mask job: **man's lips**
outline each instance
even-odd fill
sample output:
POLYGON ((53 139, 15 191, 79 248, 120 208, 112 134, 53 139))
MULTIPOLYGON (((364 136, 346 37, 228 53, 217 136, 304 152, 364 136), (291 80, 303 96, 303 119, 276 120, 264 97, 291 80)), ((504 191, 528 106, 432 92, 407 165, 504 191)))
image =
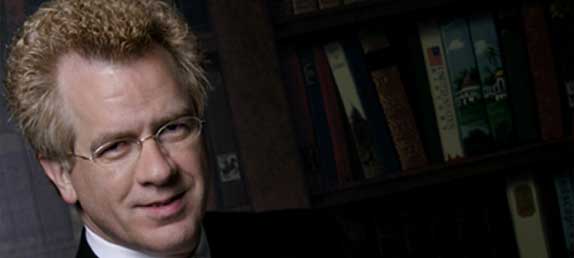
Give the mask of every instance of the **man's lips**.
POLYGON ((148 201, 143 204, 137 206, 142 207, 156 207, 165 205, 170 203, 179 198, 184 194, 182 193, 178 193, 180 194, 173 195, 172 197, 164 198, 159 198, 156 200, 152 201, 148 201))
POLYGON ((174 217, 180 213, 184 206, 183 196, 186 194, 183 192, 168 198, 161 198, 157 200, 146 202, 142 205, 138 205, 135 207, 140 209, 148 216, 155 219, 168 219, 174 217))

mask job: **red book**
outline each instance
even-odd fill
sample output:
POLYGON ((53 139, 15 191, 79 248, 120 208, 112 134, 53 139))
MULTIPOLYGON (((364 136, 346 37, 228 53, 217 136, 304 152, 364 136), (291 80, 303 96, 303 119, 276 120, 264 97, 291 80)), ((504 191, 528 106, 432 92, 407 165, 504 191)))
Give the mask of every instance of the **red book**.
POLYGON ((299 147, 303 157, 306 175, 310 185, 310 190, 319 190, 319 175, 314 133, 312 126, 312 120, 304 86, 304 80, 302 76, 300 62, 294 49, 287 49, 286 60, 287 65, 283 67, 286 80, 285 84, 288 98, 292 113, 299 147))
POLYGON ((544 5, 533 3, 524 5, 523 12, 526 44, 530 60, 530 70, 531 70, 540 124, 541 136, 543 140, 559 138, 563 136, 562 116, 558 83, 555 72, 554 59, 551 49, 551 43, 546 21, 544 5))
POLYGON ((344 113, 339 104, 337 90, 333 80, 329 64, 326 56, 322 48, 318 47, 314 47, 315 56, 315 60, 324 106, 329 126, 336 168, 336 172, 339 184, 344 184, 352 181, 352 176, 351 163, 349 157, 349 151, 346 139, 345 127, 343 115, 344 113))

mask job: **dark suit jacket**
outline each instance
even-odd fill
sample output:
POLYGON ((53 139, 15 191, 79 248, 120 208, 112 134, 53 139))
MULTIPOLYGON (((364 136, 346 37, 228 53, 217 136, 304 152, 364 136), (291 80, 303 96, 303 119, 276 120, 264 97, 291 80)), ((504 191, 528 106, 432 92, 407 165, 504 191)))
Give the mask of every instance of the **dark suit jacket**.
MULTIPOLYGON (((230 258, 234 257, 267 258, 314 258, 318 257, 345 258, 345 239, 341 229, 334 219, 326 213, 319 211, 295 210, 258 213, 219 213, 207 212, 203 224, 206 231, 207 238, 210 248, 212 258, 230 258)), ((92 251, 86 241, 83 233, 76 258, 97 258, 92 251)))

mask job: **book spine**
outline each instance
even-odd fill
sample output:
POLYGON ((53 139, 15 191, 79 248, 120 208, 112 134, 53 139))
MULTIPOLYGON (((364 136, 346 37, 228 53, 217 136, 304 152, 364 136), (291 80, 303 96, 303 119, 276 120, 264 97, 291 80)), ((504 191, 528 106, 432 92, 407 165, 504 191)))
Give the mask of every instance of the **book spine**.
POLYGON ((402 82, 400 77, 400 73, 397 66, 392 66, 383 68, 370 72, 378 93, 379 100, 385 111, 386 118, 396 147, 401 165, 404 171, 424 166, 428 163, 416 124, 413 112, 411 108, 402 82))
POLYGON ((337 183, 335 171, 335 160, 333 156, 333 146, 331 140, 331 135, 327 118, 325 112, 323 97, 321 93, 321 88, 314 58, 314 51, 312 47, 301 47, 297 51, 305 89, 313 126, 318 154, 318 158, 321 192, 332 190, 336 187, 337 183))
POLYGON ((296 15, 313 12, 318 10, 317 1, 318 0, 292 0, 292 4, 293 12, 296 15))
POLYGON ((381 161, 382 167, 382 172, 388 174, 398 173, 401 169, 400 162, 384 111, 377 97, 377 91, 368 70, 363 50, 359 38, 355 36, 351 36, 343 41, 343 49, 348 61, 352 76, 358 91, 359 96, 367 116, 367 123, 370 128, 374 143, 375 148, 376 158, 381 161))
POLYGON ((449 74, 452 85, 455 107, 457 111, 458 121, 462 143, 465 155, 469 156, 486 153, 492 150, 493 140, 488 121, 485 104, 483 99, 479 75, 472 47, 468 25, 465 19, 461 18, 454 18, 441 26, 442 35, 444 47, 446 50, 446 57, 449 74))
POLYGON ((218 200, 218 207, 225 209, 232 209, 245 206, 249 204, 249 200, 241 169, 242 164, 239 158, 234 129, 223 77, 220 71, 216 56, 213 56, 206 67, 207 74, 211 85, 206 113, 206 130, 207 148, 211 162, 217 192, 218 200))
POLYGON ((511 146, 513 131, 512 116, 508 99, 506 73, 503 68, 500 47, 496 29, 493 17, 489 14, 472 16, 469 21, 470 32, 475 56, 482 88, 483 95, 491 131, 495 144, 495 148, 502 148, 511 146))
MULTIPOLYGON (((410 103, 412 107, 422 143, 429 162, 430 164, 443 163, 444 158, 434 105, 429 82, 427 75, 425 61, 423 54, 419 33, 415 23, 412 27, 404 32, 404 37, 399 37, 396 42, 404 42, 406 39, 407 44, 400 44, 404 47, 399 51, 409 53, 409 58, 398 65, 401 67, 401 77, 403 80, 407 94, 412 101, 410 103)), ((392 45, 397 46, 399 43, 392 45)))
POLYGON ((559 207, 563 234, 564 236, 565 246, 567 250, 568 257, 574 257, 574 196, 573 175, 571 170, 568 170, 561 173, 554 175, 554 184, 556 191, 559 207))
POLYGON ((418 24, 422 51, 427 72, 430 90, 436 115, 436 123, 438 127, 444 158, 447 161, 458 159, 464 156, 461 139, 458 127, 458 119, 456 113, 453 99, 452 88, 449 80, 448 73, 443 50, 439 25, 434 21, 427 22, 418 24))
POLYGON ((531 175, 513 178, 509 178, 507 184, 507 196, 512 217, 518 249, 521 258, 549 258, 549 250, 543 220, 543 216, 540 209, 540 203, 538 193, 538 187, 531 175))
POLYGON ((563 16, 557 15, 552 15, 551 27, 553 43, 553 48, 557 61, 558 80, 560 85, 561 92, 563 97, 564 125, 565 134, 570 136, 574 135, 574 73, 571 71, 574 71, 574 18, 572 14, 563 16))
MULTIPOLYGON (((367 99, 364 101, 373 101, 375 106, 379 108, 384 120, 383 126, 388 126, 393 141, 396 149, 401 166, 404 172, 427 164, 428 162, 416 123, 407 92, 399 71, 399 59, 395 52, 399 52, 399 47, 391 44, 388 36, 390 32, 380 27, 372 26, 365 26, 359 30, 358 35, 360 46, 357 43, 356 47, 362 50, 363 58, 357 59, 358 61, 363 63, 362 68, 357 65, 356 73, 359 77, 362 69, 368 70, 369 81, 375 90, 371 93, 365 89, 366 94, 372 94, 379 97, 373 100, 367 99)), ((376 115, 378 111, 374 108, 372 113, 376 115)))
POLYGON ((531 73, 535 91, 541 137, 543 140, 547 140, 559 138, 563 136, 562 117, 558 84, 555 73, 554 60, 551 50, 551 45, 547 26, 544 6, 536 3, 533 3, 524 5, 523 12, 523 19, 525 31, 525 38, 530 60, 531 73))
POLYGON ((364 174, 366 178, 373 177, 381 173, 382 166, 376 156, 374 143, 372 139, 372 132, 368 126, 367 117, 352 76, 350 68, 341 43, 335 41, 325 45, 324 50, 326 55, 340 96, 345 110, 346 118, 350 126, 352 138, 364 174))
POLYGON ((318 192, 320 188, 319 179, 319 175, 316 144, 309 107, 304 86, 304 80, 301 71, 300 63, 294 48, 290 48, 285 51, 285 55, 282 69, 285 80, 286 93, 293 116, 292 119, 295 129, 299 150, 303 159, 303 165, 307 183, 311 192, 318 192))
POLYGON ((352 181, 352 172, 349 149, 346 137, 344 115, 342 108, 339 103, 339 98, 336 87, 333 80, 332 75, 327 58, 322 48, 318 47, 314 47, 315 62, 317 70, 325 110, 328 124, 331 134, 331 139, 333 147, 333 153, 335 161, 336 172, 339 184, 346 184, 352 181))
POLYGON ((536 115, 536 106, 533 86, 531 82, 528 55, 525 42, 520 12, 520 9, 509 9, 499 11, 497 18, 497 24, 501 46, 501 51, 504 55, 503 61, 505 73, 508 80, 508 91, 514 127, 514 132, 513 141, 517 144, 533 143, 539 139, 539 132, 538 123, 536 115))

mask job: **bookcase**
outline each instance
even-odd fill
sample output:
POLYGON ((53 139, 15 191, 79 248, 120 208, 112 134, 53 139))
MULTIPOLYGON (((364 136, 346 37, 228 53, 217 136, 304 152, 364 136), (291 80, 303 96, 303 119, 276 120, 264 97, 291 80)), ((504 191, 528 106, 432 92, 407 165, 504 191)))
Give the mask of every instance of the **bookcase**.
MULTIPOLYGON (((215 167, 216 209, 256 212, 290 209, 308 209, 325 210, 337 217, 348 235, 350 257, 534 257, 573 257, 564 223, 564 192, 558 187, 560 175, 570 181, 574 148, 572 141, 572 76, 571 49, 565 42, 574 42, 569 34, 554 31, 572 27, 553 20, 551 14, 557 6, 570 5, 564 1, 539 1, 515 0, 502 3, 494 1, 410 0, 319 1, 332 3, 333 7, 321 9, 315 0, 312 9, 293 14, 294 0, 254 0, 250 1, 208 0, 207 4, 211 24, 210 59, 217 64, 218 77, 216 85, 224 89, 220 97, 227 104, 225 124, 215 124, 207 133, 215 135, 208 142, 217 146, 218 134, 233 142, 233 159, 239 176, 223 183, 215 167), (496 25, 504 73, 493 73, 491 77, 505 76, 511 101, 507 104, 513 118, 513 130, 504 143, 460 157, 446 158, 436 127, 434 133, 428 123, 437 123, 430 90, 426 99, 420 95, 429 84, 421 46, 420 27, 433 20, 461 19, 470 25, 472 19, 485 13, 492 16, 496 25), (376 171, 374 176, 360 175, 362 158, 356 152, 361 146, 352 144, 353 130, 345 121, 340 132, 334 132, 331 119, 344 113, 341 89, 331 88, 335 101, 326 99, 327 90, 317 85, 306 84, 312 75, 323 84, 321 67, 313 75, 297 70, 311 59, 333 69, 326 45, 337 41, 347 51, 347 38, 361 33, 362 28, 380 26, 387 32, 392 51, 375 52, 373 58, 386 58, 395 63, 370 64, 369 57, 365 57, 365 69, 395 66, 403 84, 401 103, 382 104, 386 115, 395 112, 400 119, 405 112, 411 112, 419 143, 424 149, 424 160, 412 163, 400 159, 408 155, 394 149, 399 168, 391 173, 376 171), (335 153, 334 137, 311 133, 319 128, 317 120, 347 142, 346 153, 325 163, 319 145, 329 141, 335 153), (538 232, 519 233, 531 211, 540 216, 542 240, 522 239, 524 235, 536 235, 538 232), (539 256, 524 248, 529 241, 544 254, 539 256), (321 103, 301 99, 312 94, 323 96, 321 103), (336 110, 315 112, 317 107, 325 107, 327 101, 336 110), (334 171, 341 164, 348 167, 346 176, 334 171), (537 204, 535 208, 520 205, 530 201, 537 204), (317 167, 331 166, 328 175, 317 167), (407 108, 393 111, 389 109, 406 104, 407 108), (501 33, 501 27, 510 30, 510 36, 501 33), (309 139, 318 142, 309 146, 309 139), (547 31, 541 34, 540 27, 547 31), (346 163, 339 158, 346 157, 346 163)), ((386 120, 390 142, 395 142, 405 125, 389 125, 386 120)), ((330 84, 337 84, 339 79, 332 75, 330 84)))

